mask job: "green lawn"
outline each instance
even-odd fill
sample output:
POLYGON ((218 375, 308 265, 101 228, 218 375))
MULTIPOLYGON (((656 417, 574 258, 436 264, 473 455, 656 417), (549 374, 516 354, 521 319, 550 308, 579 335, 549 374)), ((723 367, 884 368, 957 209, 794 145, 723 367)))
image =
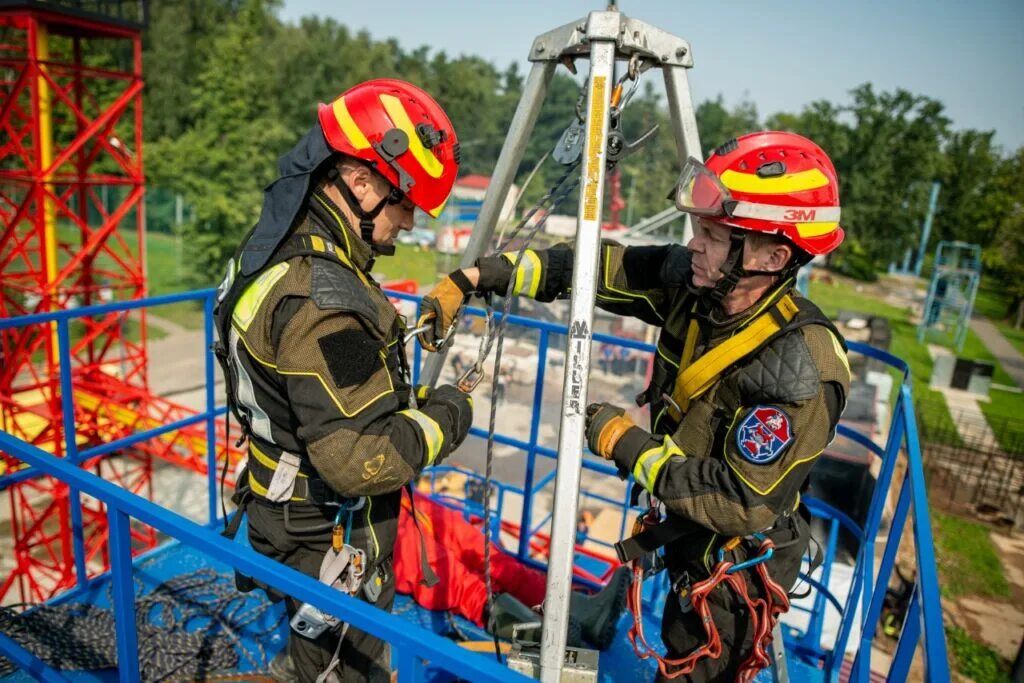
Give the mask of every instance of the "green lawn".
POLYGON ((439 269, 449 268, 453 269, 458 267, 458 262, 453 258, 449 267, 444 256, 440 256, 433 250, 422 250, 417 247, 398 244, 395 255, 388 257, 380 257, 375 261, 373 272, 376 279, 382 283, 394 280, 413 279, 420 284, 421 293, 425 293, 439 278, 439 269))
POLYGON ((959 442, 958 435, 941 392, 928 388, 933 363, 926 347, 917 342, 917 328, 909 322, 910 313, 908 309, 889 304, 863 292, 858 292, 855 285, 836 284, 832 285, 819 282, 811 282, 809 292, 810 298, 818 304, 827 315, 834 318, 840 310, 849 310, 887 317, 889 321, 891 336, 890 352, 907 362, 910 368, 912 384, 912 391, 919 408, 918 420, 924 428, 940 433, 948 434, 959 442))
POLYGON ((983 524, 939 512, 933 508, 931 512, 937 561, 941 579, 940 588, 943 596, 949 598, 965 596, 975 596, 989 598, 1008 598, 1010 594, 1009 584, 1005 576, 1000 558, 990 537, 989 528, 983 524))
MULTIPOLYGON (((181 263, 176 238, 168 233, 148 232, 146 236, 147 271, 149 295, 156 296, 184 291, 189 288, 184 284, 184 267, 181 263)), ((151 314, 178 324, 190 329, 197 329, 203 326, 202 304, 198 302, 184 302, 151 309, 151 314)), ((210 286, 215 286, 220 274, 210 278, 210 286)))
POLYGON ((946 630, 947 640, 955 667, 963 675, 978 683, 1010 683, 1010 662, 1002 658, 997 652, 973 639, 965 630, 955 626, 948 626, 946 630))

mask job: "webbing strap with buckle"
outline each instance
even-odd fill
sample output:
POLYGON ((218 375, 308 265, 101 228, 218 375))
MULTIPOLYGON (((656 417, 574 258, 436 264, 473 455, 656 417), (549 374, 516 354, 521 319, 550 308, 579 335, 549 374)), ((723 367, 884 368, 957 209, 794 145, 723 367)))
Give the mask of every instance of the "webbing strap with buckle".
POLYGON ((765 310, 754 315, 744 328, 694 361, 691 361, 699 334, 699 327, 695 319, 691 320, 686 337, 674 388, 671 396, 672 400, 666 407, 671 417, 678 422, 689 407, 690 403, 711 388, 728 368, 757 350, 791 321, 800 310, 790 295, 786 294, 765 310))
POLYGON ((678 516, 673 515, 657 524, 646 527, 642 531, 613 544, 620 563, 627 563, 667 545, 688 534, 698 532, 703 528, 691 521, 678 516))
POLYGON ((304 503, 318 506, 339 505, 349 500, 339 495, 324 482, 301 457, 285 452, 278 456, 270 449, 262 449, 250 439, 250 457, 248 461, 248 483, 253 495, 273 503, 304 503))

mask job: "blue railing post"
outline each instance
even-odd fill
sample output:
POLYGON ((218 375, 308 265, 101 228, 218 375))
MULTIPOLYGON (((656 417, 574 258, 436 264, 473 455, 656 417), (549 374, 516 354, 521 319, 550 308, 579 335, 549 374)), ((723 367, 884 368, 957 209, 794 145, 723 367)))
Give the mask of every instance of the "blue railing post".
POLYGON ((114 613, 117 630, 117 651, 119 678, 122 683, 133 683, 140 680, 133 577, 132 572, 130 524, 129 516, 112 505, 108 507, 109 543, 109 551, 112 579, 114 613))
MULTIPOLYGON (((872 598, 874 585, 874 567, 875 538, 878 532, 882 514, 890 489, 895 466, 902 445, 904 422, 903 418, 904 404, 902 393, 898 398, 892 417, 889 436, 887 441, 880 471, 877 477, 859 547, 850 591, 845 604, 844 614, 854 614, 858 600, 862 601, 862 616, 867 613, 872 598)), ((842 621, 833 652, 834 656, 832 662, 833 667, 841 665, 843 654, 855 620, 851 617, 842 621)))
MULTIPOLYGON (((815 597, 805 638, 808 645, 819 650, 824 621, 827 610, 826 598, 824 592, 818 591, 815 597)), ((829 538, 822 567, 821 585, 828 586, 830 581, 833 562, 836 555, 839 531, 839 518, 833 517, 830 524, 829 538)))
MULTIPOLYGON (((58 345, 64 454, 68 461, 77 466, 81 465, 77 445, 77 428, 74 407, 69 319, 57 320, 58 345)), ((88 580, 84 540, 84 526, 81 505, 81 493, 76 487, 68 486, 68 503, 69 507, 74 561, 77 587, 83 587, 88 580)))
POLYGON ((413 650, 412 645, 406 645, 399 648, 398 655, 398 669, 397 671, 399 683, 417 683, 424 679, 424 666, 422 661, 413 650))
MULTIPOLYGON (((912 413, 905 412, 904 416, 907 439, 908 464, 907 477, 911 484, 914 538, 917 560, 917 579, 924 625, 924 647, 927 676, 929 680, 942 681, 949 680, 950 675, 948 662, 934 545, 927 494, 916 424, 912 413)), ((911 389, 907 383, 901 389, 905 404, 912 405, 911 389)))
POLYGON ((541 330, 539 335, 538 350, 538 367, 535 384, 527 458, 523 489, 524 495, 520 526, 520 537, 517 555, 521 560, 528 556, 529 551, 530 529, 532 521, 533 491, 535 472, 535 466, 541 418, 541 409, 543 399, 547 354, 549 343, 549 331, 541 330))
MULTIPOLYGON (((904 478, 896 508, 891 521, 891 529, 884 550, 882 560, 879 567, 877 590, 872 593, 868 607, 862 615, 861 624, 860 646, 851 673, 851 681, 868 681, 871 659, 871 646, 884 604, 885 593, 895 562, 900 543, 900 535, 896 530, 903 530, 909 509, 911 489, 909 478, 904 478)), ((865 544, 870 552, 874 552, 873 537, 865 544)))
POLYGON ((36 680, 46 683, 67 683, 68 679, 63 676, 56 670, 50 667, 44 662, 22 647, 15 641, 0 631, 0 653, 20 670, 30 675, 36 680))
MULTIPOLYGON (((422 356, 422 350, 420 344, 415 340, 413 340, 412 382, 414 386, 419 383, 419 379, 421 370, 422 356)), ((416 320, 418 320, 422 306, 422 299, 416 303, 416 320)))
MULTIPOLYGON (((217 463, 216 443, 215 394, 215 376, 213 347, 214 343, 214 312, 215 294, 208 293, 204 300, 204 340, 205 376, 206 380, 205 393, 207 417, 206 421, 208 482, 208 495, 209 521, 212 526, 218 518, 217 463)), ((231 454, 225 450, 224 458, 229 459, 231 454)), ((229 420, 225 420, 225 428, 229 424, 229 420)))
MULTIPOLYGON (((891 662, 886 681, 909 681, 909 671, 916 651, 916 647, 921 635, 921 606, 919 600, 918 584, 914 590, 907 610, 898 641, 896 652, 891 662)), ((929 674, 925 680, 932 680, 944 683, 949 680, 948 674, 945 678, 934 678, 929 674)))

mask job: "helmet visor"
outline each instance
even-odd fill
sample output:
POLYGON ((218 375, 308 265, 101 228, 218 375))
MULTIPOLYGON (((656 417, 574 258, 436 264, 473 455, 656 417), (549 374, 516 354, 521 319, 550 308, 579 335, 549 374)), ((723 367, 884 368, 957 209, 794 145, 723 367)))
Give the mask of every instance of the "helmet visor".
POLYGON ((716 175, 697 159, 690 157, 685 164, 674 189, 674 202, 678 210, 695 215, 713 217, 721 217, 727 214, 727 203, 731 203, 731 195, 716 175))

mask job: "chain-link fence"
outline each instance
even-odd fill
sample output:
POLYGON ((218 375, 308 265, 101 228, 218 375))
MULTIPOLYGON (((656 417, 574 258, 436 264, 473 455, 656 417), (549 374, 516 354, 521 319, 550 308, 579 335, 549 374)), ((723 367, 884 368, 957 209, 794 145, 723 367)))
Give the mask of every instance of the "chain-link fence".
MULTIPOLYGON (((996 422, 952 411, 952 422, 922 420, 920 426, 924 462, 930 478, 931 501, 947 508, 968 507, 994 522, 1017 527, 1024 525, 1024 421, 1007 417, 995 418, 996 422)), ((925 401, 918 401, 917 416, 934 414, 925 401)))

